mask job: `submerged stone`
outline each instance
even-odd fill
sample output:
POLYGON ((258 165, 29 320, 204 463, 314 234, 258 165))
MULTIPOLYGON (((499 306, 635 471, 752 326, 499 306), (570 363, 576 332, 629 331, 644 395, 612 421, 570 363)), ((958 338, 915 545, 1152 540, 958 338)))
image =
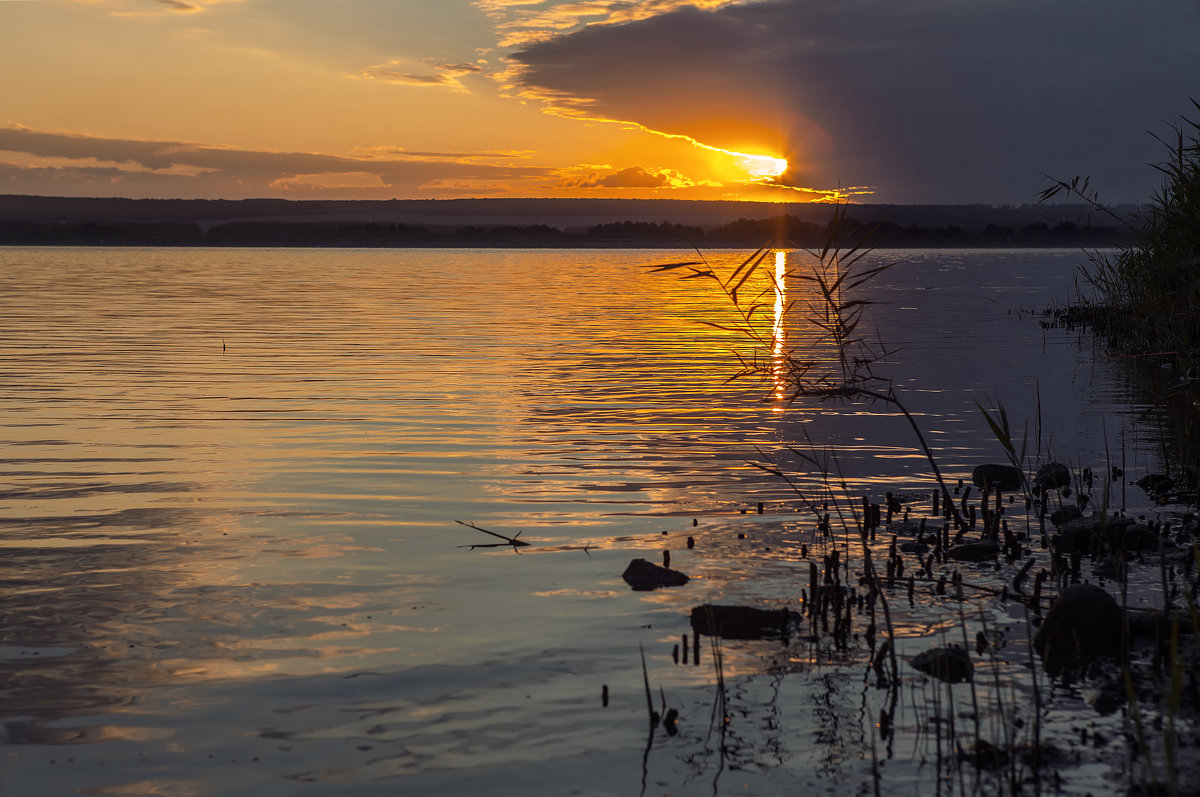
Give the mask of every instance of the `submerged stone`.
POLYGON ((1061 507, 1050 514, 1049 518, 1052 524, 1057 527, 1061 526, 1070 521, 1082 516, 1082 512, 1078 506, 1074 504, 1069 504, 1061 507))
POLYGON ((1042 466, 1037 471, 1034 478, 1034 485, 1043 489, 1058 489, 1069 485, 1071 481, 1071 474, 1069 468, 1061 463, 1053 462, 1042 466))
POLYGON ((1121 548, 1126 551, 1141 551, 1158 548, 1160 544, 1166 544, 1171 547, 1169 542, 1165 540, 1146 526, 1135 525, 1126 529, 1121 536, 1121 548))
POLYGON ((640 591, 648 591, 663 587, 681 586, 688 582, 688 576, 678 571, 659 566, 644 559, 639 558, 631 561, 622 576, 632 589, 640 591))
POLYGON ((1010 465, 998 464, 981 464, 972 471, 972 481, 975 486, 993 491, 998 489, 1004 492, 1010 492, 1019 489, 1022 484, 1022 474, 1017 468, 1010 465))
POLYGON ((1114 540, 1119 541, 1126 529, 1135 524, 1134 519, 1098 513, 1090 516, 1080 517, 1066 521, 1059 526, 1059 534, 1055 537, 1061 553, 1090 552, 1101 543, 1114 540))
POLYGON ((691 609, 691 623, 694 633, 723 638, 740 640, 771 639, 782 639, 790 635, 793 625, 800 621, 800 615, 786 608, 771 610, 748 607, 705 604, 691 609))
POLYGON ((1147 474, 1133 483, 1144 490, 1150 498, 1159 498, 1163 496, 1174 488, 1175 484, 1174 480, 1169 476, 1162 474, 1147 474))
POLYGON ((912 658, 910 663, 913 668, 946 682, 953 683, 973 680, 973 665, 966 650, 957 646, 949 646, 925 651, 912 658))
POLYGON ((951 548, 946 551, 945 556, 956 561, 969 562, 982 562, 994 560, 1000 551, 999 545, 992 542, 975 542, 962 544, 951 548))
POLYGON ((1107 716, 1112 714, 1126 703, 1127 693, 1124 683, 1116 680, 1108 679, 1103 682, 1089 694, 1085 694, 1085 700, 1102 716, 1107 716))
POLYGON ((886 525, 886 531, 899 536, 917 536, 926 530, 925 525, 922 521, 914 519, 908 520, 896 520, 886 525))
POLYGON ((979 769, 989 771, 995 771, 1000 770, 1009 765, 1010 755, 1008 750, 990 743, 984 739, 978 739, 972 747, 963 747, 959 749, 957 756, 960 761, 971 763, 979 769))

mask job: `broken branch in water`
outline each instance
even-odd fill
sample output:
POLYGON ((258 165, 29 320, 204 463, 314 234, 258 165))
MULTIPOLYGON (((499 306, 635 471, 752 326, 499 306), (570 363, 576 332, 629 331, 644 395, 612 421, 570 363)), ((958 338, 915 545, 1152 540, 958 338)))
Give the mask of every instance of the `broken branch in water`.
POLYGON ((485 529, 471 523, 456 520, 455 522, 465 526, 506 541, 504 543, 488 544, 478 544, 458 547, 466 547, 471 549, 487 547, 500 547, 503 545, 508 545, 515 548, 520 547, 526 547, 531 544, 518 539, 521 532, 518 532, 515 536, 511 537, 485 529))

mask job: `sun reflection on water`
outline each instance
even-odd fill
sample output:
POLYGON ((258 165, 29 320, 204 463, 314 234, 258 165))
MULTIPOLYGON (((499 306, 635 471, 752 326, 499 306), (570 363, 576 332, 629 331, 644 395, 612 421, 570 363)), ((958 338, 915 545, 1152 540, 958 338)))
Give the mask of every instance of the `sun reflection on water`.
MULTIPOLYGON (((786 305, 786 251, 775 251, 774 298, 772 341, 772 379, 774 387, 774 398, 779 401, 783 401, 786 395, 784 373, 784 367, 786 336, 784 317, 786 305)), ((782 412, 784 407, 776 404, 772 409, 777 412, 782 412)))

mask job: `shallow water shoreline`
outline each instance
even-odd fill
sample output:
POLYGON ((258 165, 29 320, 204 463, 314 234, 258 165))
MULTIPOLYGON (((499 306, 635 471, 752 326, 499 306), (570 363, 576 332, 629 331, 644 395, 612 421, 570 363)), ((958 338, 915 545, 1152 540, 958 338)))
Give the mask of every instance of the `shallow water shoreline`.
MULTIPOLYGON (((760 384, 728 384, 731 336, 701 324, 720 308, 693 286, 646 273, 662 251, 401 250, 0 248, 0 358, 11 376, 1 386, 4 491, 0 512, 5 623, 1 649, 5 777, 41 793, 154 791, 202 794, 385 793, 428 786, 463 791, 487 782, 514 795, 538 778, 587 794, 639 792, 646 760, 648 793, 754 789, 770 796, 797 784, 828 794, 872 781, 871 730, 880 707, 861 639, 834 650, 827 639, 722 643, 731 725, 710 726, 717 684, 711 643, 702 645, 700 666, 672 661, 696 605, 728 604, 800 610, 812 563, 840 549, 843 582, 860 591, 861 540, 835 526, 828 537, 787 486, 748 463, 764 454, 779 466, 798 466, 786 447, 808 436, 834 452, 853 500, 903 493, 912 518, 929 513, 930 476, 904 422, 884 406, 779 405, 760 384), (659 561, 664 547, 692 581, 679 589, 634 593, 620 577, 632 557, 659 561), (677 737, 659 728, 648 757, 641 645, 653 691, 679 710, 677 737), (453 522, 464 520, 532 543, 527 549, 466 549, 489 538, 453 522)), ((1071 286, 1079 255, 1069 251, 877 252, 899 262, 879 284, 871 322, 904 349, 886 364, 953 483, 999 453, 973 402, 1002 401, 1014 419, 1043 417, 1043 453, 1099 468, 1119 451, 1130 479, 1155 469, 1157 416, 1084 336, 1043 328, 1019 310, 1042 307, 1071 286)), ((924 706, 970 699, 905 669, 898 752, 883 765, 896 789, 926 789, 948 742, 924 706)), ((968 587, 970 638, 984 616, 1011 641, 980 666, 1005 686, 989 700, 1028 706, 1020 671, 1028 659, 1019 604, 968 587)), ((963 638, 962 617, 944 609, 936 574, 893 595, 899 655, 963 638)), ((997 589, 1012 576, 1004 567, 963 569, 966 581, 997 589)), ((829 480, 801 467, 794 483, 820 498, 829 480)), ((1087 704, 1067 689, 1064 719, 1087 704)), ((1093 781, 1079 774, 1067 792, 1093 781)))

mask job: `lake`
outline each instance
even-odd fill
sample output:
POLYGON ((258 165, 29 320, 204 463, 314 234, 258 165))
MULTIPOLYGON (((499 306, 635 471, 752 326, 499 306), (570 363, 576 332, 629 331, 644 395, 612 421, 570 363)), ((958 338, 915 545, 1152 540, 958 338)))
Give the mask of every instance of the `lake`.
MULTIPOLYGON (((647 266, 696 255, 664 251, 0 248, 0 697, 0 783, 14 795, 583 794, 869 793, 873 742, 862 663, 834 662, 813 645, 725 641, 720 650, 731 721, 713 730, 715 670, 708 647, 699 666, 673 662, 692 607, 708 602, 795 608, 810 573, 800 546, 831 547, 789 486, 751 463, 764 457, 794 472, 796 488, 821 500, 829 482, 786 450, 788 445, 830 460, 852 496, 930 494, 933 480, 908 426, 892 406, 782 401, 770 385, 733 380, 740 337, 701 322, 732 320, 710 282, 649 273, 647 266), (620 577, 632 557, 660 561, 664 548, 692 579, 685 587, 634 593, 620 577), (647 734, 645 682, 680 715, 678 735, 647 734), (529 542, 518 552, 483 534, 458 520, 529 542)), ((1128 375, 1086 336, 1042 328, 1038 311, 1074 296, 1081 253, 1065 250, 903 250, 870 255, 894 266, 865 287, 867 326, 893 352, 877 366, 918 421, 952 484, 979 463, 1005 461, 976 404, 1002 405, 1033 453, 1101 471, 1120 464, 1132 478, 1156 468, 1158 421, 1128 375)), ((885 768, 895 793, 928 793, 927 733, 915 718, 885 768)), ((777 323, 824 368, 833 354, 803 317, 811 285, 789 278, 777 323)), ((914 644, 961 630, 916 608, 897 619, 899 633, 914 644)), ((1069 788, 1102 789, 1115 764, 1081 769, 1069 788)), ((905 699, 918 708, 926 687, 916 677, 905 699)), ((713 263, 730 269, 743 253, 714 252, 713 263)), ((1019 622, 996 606, 993 622, 1019 622)), ((996 671, 1017 679, 1011 660, 996 671)))

